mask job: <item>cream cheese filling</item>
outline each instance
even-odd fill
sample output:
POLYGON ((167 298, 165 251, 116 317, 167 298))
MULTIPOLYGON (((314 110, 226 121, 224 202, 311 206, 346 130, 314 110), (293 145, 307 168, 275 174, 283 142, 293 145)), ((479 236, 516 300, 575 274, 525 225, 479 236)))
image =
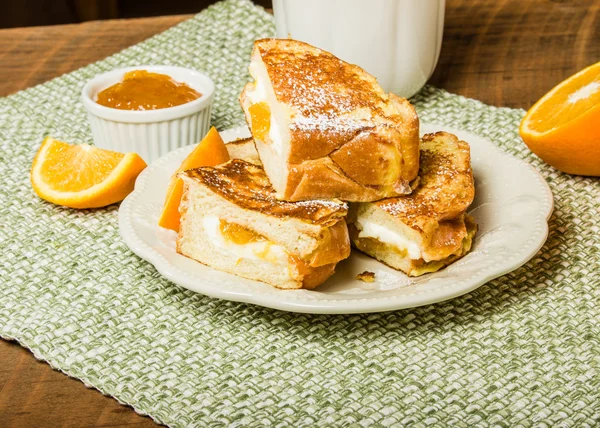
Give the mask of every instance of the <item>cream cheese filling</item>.
POLYGON ((216 216, 205 216, 202 221, 202 224, 207 238, 213 246, 221 250, 230 254, 238 259, 238 263, 243 258, 253 260, 267 261, 276 264, 288 265, 288 255, 283 247, 266 240, 262 241, 251 242, 244 244, 237 244, 225 239, 220 228, 220 219, 216 216))
POLYGON ((422 258, 422 252, 418 243, 405 237, 403 235, 378 224, 368 221, 357 221, 357 225, 360 231, 359 232, 358 238, 372 238, 389 245, 393 245, 403 251, 406 251, 410 259, 417 260, 422 258))
POLYGON ((251 74, 255 79, 255 85, 253 90, 248 92, 248 98, 251 104, 266 102, 271 110, 270 115, 270 125, 269 130, 270 146, 278 155, 282 155, 284 143, 289 140, 289 131, 281 126, 278 119, 279 112, 274 110, 274 107, 278 104, 275 98, 269 96, 265 83, 265 79, 268 79, 265 71, 260 70, 256 62, 251 62, 249 69, 251 74))

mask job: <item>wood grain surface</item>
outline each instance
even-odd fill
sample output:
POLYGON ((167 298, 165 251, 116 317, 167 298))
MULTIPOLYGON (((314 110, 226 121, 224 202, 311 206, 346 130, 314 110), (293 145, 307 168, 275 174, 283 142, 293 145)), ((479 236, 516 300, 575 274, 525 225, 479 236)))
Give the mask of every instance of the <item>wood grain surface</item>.
MULTIPOLYGON (((596 0, 447 0, 445 33, 440 60, 430 83, 455 93, 478 99, 491 105, 527 108, 557 83, 588 65, 600 61, 600 2, 596 0)), ((13 343, 0 340, 0 427, 98 427, 155 426, 150 418, 137 415, 133 410, 98 392, 36 360, 28 351, 13 343)), ((100 21, 74 25, 0 30, 0 96, 38 84, 98 60, 160 32, 190 17, 188 15, 115 21, 100 21)))
POLYGON ((161 32, 191 16, 177 16, 146 18, 123 20, 92 21, 87 23, 41 27, 32 27, 0 30, 0 96, 5 96, 11 93, 39 84, 97 61, 161 32))

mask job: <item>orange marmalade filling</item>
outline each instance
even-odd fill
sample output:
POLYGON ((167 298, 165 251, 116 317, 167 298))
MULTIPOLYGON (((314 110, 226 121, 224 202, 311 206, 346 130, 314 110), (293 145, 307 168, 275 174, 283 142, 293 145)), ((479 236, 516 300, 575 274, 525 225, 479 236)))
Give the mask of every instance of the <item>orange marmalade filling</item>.
POLYGON ((288 262, 296 267, 296 269, 300 277, 304 278, 303 277, 311 273, 314 269, 315 268, 311 268, 309 264, 305 261, 298 257, 293 255, 289 255, 288 258, 288 262))
POLYGON ((145 70, 135 70, 126 73, 122 81, 99 92, 96 102, 104 106, 124 110, 156 110, 176 106, 190 102, 202 96, 201 94, 184 83, 177 82, 167 75, 149 72, 145 70))
POLYGON ((240 245, 249 244, 247 243, 262 241, 266 240, 263 236, 245 227, 235 223, 231 223, 220 219, 220 229, 221 233, 225 239, 233 243, 240 245))
POLYGON ((266 102, 262 102, 253 104, 249 107, 249 111, 251 119, 251 125, 253 132, 254 136, 263 142, 266 142, 266 138, 269 133, 270 129, 270 125, 271 115, 270 108, 266 102))

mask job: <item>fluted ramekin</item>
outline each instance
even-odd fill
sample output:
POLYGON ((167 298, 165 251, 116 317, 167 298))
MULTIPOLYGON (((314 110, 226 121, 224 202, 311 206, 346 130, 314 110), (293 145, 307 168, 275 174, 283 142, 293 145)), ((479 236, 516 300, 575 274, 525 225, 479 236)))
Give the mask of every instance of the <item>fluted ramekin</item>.
POLYGON ((135 67, 121 68, 96 76, 85 85, 82 91, 82 102, 88 113, 94 142, 97 147, 120 152, 136 152, 149 164, 163 155, 175 149, 191 144, 196 144, 205 136, 209 129, 212 103, 215 89, 213 81, 206 75, 194 70, 172 66, 141 65, 135 67), (116 109, 101 105, 96 102, 97 94, 104 89, 122 81, 125 73, 134 70, 143 70, 168 75, 176 81, 184 83, 202 94, 200 98, 181 105, 161 109, 140 111, 116 109))

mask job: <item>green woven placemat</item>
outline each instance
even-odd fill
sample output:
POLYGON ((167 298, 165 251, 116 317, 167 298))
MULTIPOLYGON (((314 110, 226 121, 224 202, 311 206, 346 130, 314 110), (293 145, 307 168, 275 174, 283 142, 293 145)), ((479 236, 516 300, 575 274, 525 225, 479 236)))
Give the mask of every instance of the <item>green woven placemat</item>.
POLYGON ((131 253, 118 235, 117 206, 93 211, 75 211, 54 206, 38 199, 31 190, 27 171, 43 137, 48 134, 72 142, 91 142, 91 135, 79 97, 83 83, 95 74, 121 66, 153 63, 183 65, 205 71, 215 79, 218 88, 212 123, 222 130, 244 120, 236 98, 247 78, 246 68, 253 39, 273 34, 272 17, 246 0, 226 0, 170 30, 107 59, 47 83, 0 100, 0 336, 17 340, 43 360, 160 422, 175 426, 265 425, 276 422, 276 426, 476 426, 592 426, 600 424, 600 180, 564 175, 543 164, 524 147, 516 131, 524 111, 491 107, 428 86, 414 100, 422 120, 463 128, 487 137, 513 155, 531 162, 545 176, 555 195, 555 211, 550 221, 550 237, 541 251, 523 267, 464 296, 445 303, 391 313, 343 316, 314 316, 288 313, 208 298, 180 288, 163 279, 154 268, 131 253))

